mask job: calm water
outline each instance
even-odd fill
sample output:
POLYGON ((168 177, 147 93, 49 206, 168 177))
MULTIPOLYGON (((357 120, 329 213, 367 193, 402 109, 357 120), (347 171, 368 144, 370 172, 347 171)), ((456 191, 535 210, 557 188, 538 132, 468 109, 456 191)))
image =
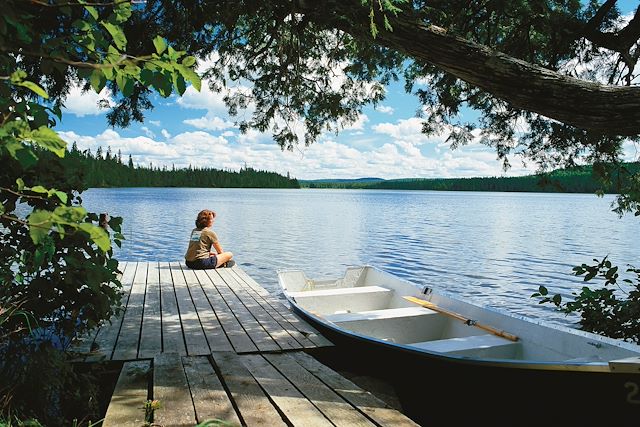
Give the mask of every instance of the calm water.
POLYGON ((236 261, 265 288, 279 295, 276 271, 281 268, 303 268, 309 277, 337 277, 347 266, 367 263, 412 281, 459 294, 471 300, 521 314, 564 323, 572 320, 529 297, 541 284, 566 295, 581 286, 581 279, 571 275, 572 266, 608 255, 615 264, 640 266, 639 219, 628 216, 620 218, 610 211, 611 197, 600 198, 590 194, 498 193, 355 190, 317 190, 132 188, 128 189, 91 189, 83 194, 84 206, 90 211, 124 217, 123 229, 126 239, 116 256, 121 260, 175 261, 183 259, 188 237, 198 211, 209 207, 219 213, 214 227, 225 250, 234 252, 236 261))

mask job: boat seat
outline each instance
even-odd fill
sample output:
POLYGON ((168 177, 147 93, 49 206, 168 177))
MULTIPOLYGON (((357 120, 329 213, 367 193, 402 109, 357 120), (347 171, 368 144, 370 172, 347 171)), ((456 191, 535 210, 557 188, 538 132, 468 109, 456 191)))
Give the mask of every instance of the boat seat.
POLYGON ((408 344, 409 346, 435 352, 444 353, 454 355, 474 357, 505 358, 510 358, 515 357, 516 350, 519 348, 519 343, 501 337, 493 334, 486 334, 429 341, 408 344))
POLYGON ((338 313, 325 316, 326 320, 336 323, 340 323, 360 321, 365 321, 389 319, 413 317, 426 316, 435 314, 439 314, 435 311, 420 307, 404 307, 400 308, 384 309, 359 312, 338 313))
POLYGON ((353 312, 357 312, 380 309, 388 307, 393 291, 379 286, 364 286, 360 287, 338 288, 313 290, 309 291, 291 292, 288 295, 294 299, 300 306, 310 311, 321 314, 332 314, 349 310, 353 312))

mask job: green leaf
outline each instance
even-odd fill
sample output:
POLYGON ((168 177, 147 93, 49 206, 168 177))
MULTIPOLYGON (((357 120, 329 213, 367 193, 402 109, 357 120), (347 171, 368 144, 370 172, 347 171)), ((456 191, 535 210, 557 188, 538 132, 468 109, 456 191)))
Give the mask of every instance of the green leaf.
POLYGON ((194 87, 197 91, 201 91, 201 80, 197 73, 190 68, 180 65, 176 65, 176 67, 185 80, 191 82, 194 87))
POLYGON ((101 69, 97 69, 92 71, 90 78, 90 82, 92 87, 96 93, 100 93, 106 84, 106 78, 104 74, 101 69))
POLYGON ((126 37, 124 33, 120 27, 115 25, 108 22, 102 22, 103 25, 107 30, 111 36, 117 48, 122 51, 126 49, 127 42, 126 37))
POLYGON ((69 206, 58 206, 53 212, 56 218, 62 222, 75 223, 79 222, 85 219, 87 215, 86 209, 81 206, 77 206, 73 207, 69 206))
POLYGON ((167 44, 164 38, 158 35, 153 39, 153 43, 155 47, 157 53, 160 55, 167 49, 167 44))
POLYGON ((32 132, 31 137, 34 143, 54 153, 59 157, 64 157, 67 143, 61 139, 55 131, 45 126, 42 126, 36 130, 32 132))
POLYGON ((28 81, 21 81, 14 84, 25 87, 43 98, 48 99, 49 97, 45 90, 35 83, 28 81))
POLYGON ((186 67, 192 67, 196 62, 196 58, 192 56, 186 56, 182 61, 182 65, 186 67))
POLYGON ((25 186, 24 182, 22 178, 17 178, 16 181, 18 191, 22 191, 25 187, 25 186))
POLYGON ((51 217, 53 212, 42 210, 35 210, 29 215, 28 219, 29 229, 29 233, 32 240, 35 244, 39 244, 45 239, 49 232, 51 228, 52 224, 51 217))
POLYGON ((9 142, 5 143, 5 147, 11 156, 19 162, 22 167, 26 169, 32 167, 37 162, 38 158, 32 149, 19 142, 15 140, 10 140, 9 142))
POLYGON ((38 193, 48 193, 48 189, 45 188, 45 187, 39 185, 29 188, 29 190, 38 193))
POLYGON ((84 6, 85 8, 94 19, 95 20, 97 20, 99 16, 98 13, 97 9, 91 6, 84 6))
POLYGON ((62 203, 66 204, 68 200, 68 196, 67 193, 63 192, 64 191, 55 190, 54 193, 62 203))
POLYGON ((539 288, 539 293, 544 296, 546 296, 548 293, 548 291, 546 287, 541 285, 539 288))
POLYGON ((132 14, 131 9, 131 3, 127 2, 119 2, 117 6, 114 11, 114 19, 116 23, 122 23, 128 20, 132 14))
POLYGON ((174 86, 179 94, 179 95, 183 95, 186 89, 186 84, 184 79, 181 75, 175 74, 174 75, 174 86))
POLYGON ((102 228, 89 223, 81 223, 79 226, 80 229, 89 234, 90 239, 96 244, 101 251, 106 253, 111 247, 110 238, 106 231, 102 228))

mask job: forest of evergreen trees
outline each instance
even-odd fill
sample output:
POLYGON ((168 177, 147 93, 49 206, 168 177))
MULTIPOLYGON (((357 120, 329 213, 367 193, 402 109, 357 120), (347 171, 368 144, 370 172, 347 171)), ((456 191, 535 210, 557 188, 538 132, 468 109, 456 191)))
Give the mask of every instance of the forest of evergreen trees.
POLYGON ((248 167, 243 168, 239 171, 229 171, 210 168, 174 168, 135 165, 130 154, 127 161, 123 161, 121 151, 115 154, 108 148, 105 153, 100 146, 94 155, 88 150, 80 151, 75 142, 62 160, 65 170, 78 171, 86 188, 113 187, 190 187, 211 188, 215 187, 224 188, 300 188, 298 181, 294 178, 286 177, 274 172, 261 171, 248 167))
MULTIPOLYGON (((600 191, 607 193, 617 193, 617 189, 623 184, 624 177, 614 176, 610 185, 606 187, 595 177, 591 166, 579 167, 554 171, 550 173, 513 177, 441 178, 430 179, 414 178, 388 180, 369 178, 349 180, 323 180, 305 181, 283 176, 274 172, 260 171, 246 166, 239 171, 230 171, 211 168, 172 168, 152 166, 141 166, 134 163, 130 154, 125 162, 120 152, 114 154, 109 147, 104 153, 101 146, 94 154, 89 150, 80 151, 75 142, 62 160, 64 168, 76 175, 75 179, 80 179, 86 188, 113 187, 172 187, 229 188, 324 188, 459 191, 551 192, 592 193, 600 191)), ((640 173, 640 163, 627 163, 620 169, 628 173, 640 173)))
POLYGON ((369 189, 418 190, 453 191, 489 191, 512 192, 555 192, 578 193, 595 193, 599 191, 606 193, 618 193, 617 189, 624 185, 625 174, 640 173, 640 163, 629 163, 624 165, 624 172, 619 176, 613 176, 610 185, 605 185, 593 175, 593 167, 589 166, 558 170, 549 173, 515 177, 450 178, 422 179, 415 178, 388 180, 376 179, 362 180, 331 180, 301 181, 300 185, 304 188, 336 188, 369 189))

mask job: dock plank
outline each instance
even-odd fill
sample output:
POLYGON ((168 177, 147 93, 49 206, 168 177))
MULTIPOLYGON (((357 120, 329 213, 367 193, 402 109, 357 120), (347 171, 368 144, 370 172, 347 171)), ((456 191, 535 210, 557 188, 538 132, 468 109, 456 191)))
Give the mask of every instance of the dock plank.
POLYGON ((184 338, 188 355, 207 355, 211 351, 208 344, 197 312, 190 295, 185 279, 185 277, 179 264, 175 263, 170 263, 171 273, 174 285, 176 298, 178 305, 184 338))
POLYGON ((243 355, 242 360, 243 364, 247 367, 253 376, 286 417, 288 421, 291 425, 297 425, 325 427, 330 427, 334 425, 301 393, 297 390, 295 386, 266 360, 260 355, 243 355))
MULTIPOLYGON (((304 334, 288 321, 274 306, 278 307, 289 314, 289 309, 284 306, 282 302, 267 293, 258 293, 255 288, 251 286, 245 281, 246 274, 239 274, 244 272, 236 266, 230 270, 235 276, 243 292, 250 296, 277 322, 280 327, 288 332, 299 344, 302 348, 315 348, 319 346, 308 338, 309 333, 304 334)), ((313 329, 310 333, 317 333, 313 329)))
POLYGON ((124 363, 119 376, 102 424, 103 427, 138 427, 145 424, 145 413, 143 406, 148 398, 148 389, 150 369, 150 361, 132 361, 124 363))
POLYGON ((247 368, 239 359, 237 354, 230 352, 213 352, 212 357, 240 413, 242 419, 243 425, 250 426, 256 426, 275 427, 287 425, 277 411, 247 368))
POLYGON ((234 274, 226 268, 218 271, 220 275, 230 289, 238 299, 246 308, 257 321, 278 345, 283 350, 299 349, 304 347, 297 341, 267 312, 265 308, 260 305, 249 293, 245 292, 238 279, 237 275, 234 274))
POLYGON ((137 267, 126 310, 124 315, 120 332, 118 336, 112 358, 114 360, 131 360, 137 357, 144 305, 144 301, 146 290, 146 286, 148 263, 140 263, 137 267))
POLYGON ((373 421, 382 426, 397 426, 416 427, 419 425, 400 412, 390 407, 384 402, 338 373, 305 353, 300 352, 290 353, 298 363, 334 390, 347 401, 356 407, 365 414, 373 421))
POLYGON ((216 315, 216 313, 209 303, 200 283, 194 271, 189 269, 183 269, 187 286, 196 310, 197 310, 205 336, 212 351, 232 351, 233 347, 230 342, 225 332, 216 315))
POLYGON ((159 281, 160 283, 158 264, 155 262, 148 264, 147 281, 146 294, 144 302, 142 325, 138 355, 138 359, 151 358, 162 351, 162 330, 161 321, 160 288, 159 281))
POLYGON ((347 402, 334 391, 302 366, 297 363, 295 359, 288 354, 267 354, 263 356, 290 381, 328 418, 336 425, 341 426, 350 426, 373 427, 376 425, 356 408, 347 402))
POLYGON ((241 424, 232 403, 207 356, 182 357, 183 364, 189 385, 198 423, 216 420, 237 425, 241 424))
POLYGON ((162 323, 162 347, 164 352, 181 354, 182 356, 187 354, 183 336, 181 323, 169 263, 165 262, 160 262, 159 267, 162 323))
POLYGON ((128 262, 121 278, 122 290, 122 312, 118 315, 112 316, 108 323, 104 325, 99 329, 93 342, 91 353, 85 359, 86 362, 93 362, 103 360, 111 360, 121 327, 124 315, 129 301, 137 266, 137 262, 128 262))
POLYGON ((232 291, 221 276, 218 270, 205 270, 205 271, 234 316, 235 316, 242 327, 251 338, 259 351, 275 351, 280 350, 280 347, 266 331, 232 291))
POLYGON ((153 367, 153 398, 160 401, 161 408, 155 411, 154 416, 154 423, 161 426, 190 427, 197 425, 195 411, 189 389, 187 378, 185 374, 180 355, 176 353, 163 353, 155 356, 153 367))
POLYGON ((250 352, 254 352, 258 350, 256 346, 237 319, 226 304, 215 286, 204 270, 195 270, 194 272, 199 281, 211 307, 215 310, 216 315, 235 351, 239 353, 250 352))
POLYGON ((232 270, 241 278, 243 283, 255 292, 287 322, 291 325, 292 328, 300 332, 306 338, 314 344, 311 346, 305 345, 306 348, 313 347, 334 346, 331 342, 320 334, 317 330, 294 314, 284 303, 283 301, 271 294, 262 287, 242 269, 234 267, 232 270))

